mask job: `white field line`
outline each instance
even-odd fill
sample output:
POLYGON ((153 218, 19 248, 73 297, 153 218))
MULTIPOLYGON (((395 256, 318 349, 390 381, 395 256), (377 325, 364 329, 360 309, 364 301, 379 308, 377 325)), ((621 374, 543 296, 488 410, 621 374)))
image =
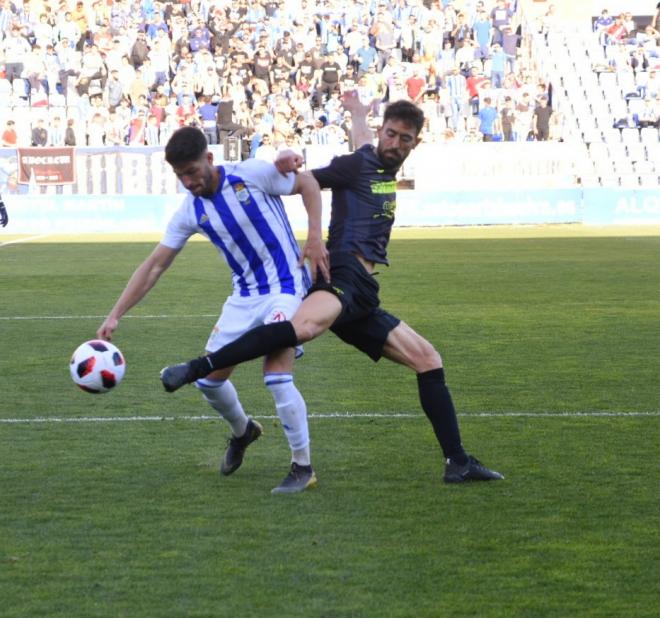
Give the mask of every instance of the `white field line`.
POLYGON ((50 234, 42 234, 29 237, 22 238, 10 241, 0 242, 0 248, 11 245, 38 240, 44 238, 54 235, 49 233, 50 234))
MULTIPOLYGON (((115 423, 180 421, 193 422, 220 421, 219 415, 182 415, 177 416, 75 417, 42 417, 19 419, 21 418, 0 418, 0 425, 4 424, 9 425, 75 423, 83 424, 88 423, 115 423)), ((458 414, 462 418, 607 418, 650 417, 660 417, 660 411, 644 412, 594 412, 487 412, 458 414)), ((394 412, 390 413, 338 413, 329 413, 310 414, 308 418, 312 420, 322 419, 360 419, 364 418, 401 419, 414 419, 425 418, 423 414, 403 413, 394 412)), ((278 420, 276 415, 253 415, 254 418, 266 420, 278 420)))
MULTIPOLYGON (((105 319, 106 315, 66 315, 62 316, 0 316, 0 321, 19 321, 42 320, 60 320, 105 319)), ((124 315, 121 320, 132 319, 160 319, 203 318, 208 318, 212 317, 217 318, 217 314, 186 314, 178 315, 163 314, 159 315, 124 315)))

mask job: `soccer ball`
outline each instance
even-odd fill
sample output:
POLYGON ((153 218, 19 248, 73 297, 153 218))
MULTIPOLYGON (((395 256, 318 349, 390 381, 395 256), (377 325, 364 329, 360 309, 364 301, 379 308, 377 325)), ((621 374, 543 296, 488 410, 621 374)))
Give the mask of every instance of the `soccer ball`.
POLYGON ((78 387, 87 392, 96 394, 105 393, 115 388, 121 381, 124 375, 126 364, 123 356, 117 347, 107 341, 99 340, 91 340, 82 344, 74 351, 70 363, 70 369, 71 377, 78 387))

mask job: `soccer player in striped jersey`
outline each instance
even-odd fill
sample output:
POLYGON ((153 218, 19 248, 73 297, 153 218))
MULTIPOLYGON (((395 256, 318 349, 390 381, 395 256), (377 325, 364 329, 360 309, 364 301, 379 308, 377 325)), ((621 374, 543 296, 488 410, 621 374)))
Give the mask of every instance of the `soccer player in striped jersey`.
MULTIPOLYGON (((379 287, 375 270, 378 264, 388 264, 387 249, 396 209, 396 175, 404 161, 421 140, 420 135, 424 122, 423 111, 410 101, 395 101, 386 107, 376 146, 371 145, 372 135, 367 123, 368 106, 362 104, 355 93, 347 93, 343 100, 344 108, 351 112, 354 143, 359 148, 351 154, 337 157, 326 167, 299 174, 313 176, 322 188, 332 188, 332 208, 327 246, 330 253, 330 277, 316 282, 291 321, 260 326, 213 353, 188 362, 164 368, 161 373, 161 380, 166 390, 171 392, 222 367, 236 364, 281 348, 309 341, 329 330, 376 361, 383 357, 412 369, 416 373, 420 403, 431 424, 445 458, 444 481, 450 483, 503 479, 503 475, 486 467, 464 450, 454 405, 446 383, 442 359, 432 344, 401 320, 380 308, 379 287)), ((296 168, 303 162, 294 152, 278 163, 283 171, 296 168)))
MULTIPOLYGON (((110 340, 122 316, 144 298, 171 264, 192 235, 199 233, 211 241, 232 271, 233 293, 228 297, 206 344, 207 353, 215 351, 256 326, 292 319, 311 282, 310 272, 329 278, 329 258, 322 238, 320 189, 318 183, 305 175, 279 172, 273 164, 253 159, 216 166, 203 133, 195 127, 181 127, 170 137, 165 149, 165 158, 188 193, 170 221, 162 240, 135 272, 97 333, 100 338, 110 340), (308 235, 301 253, 288 221, 280 195, 300 194, 308 214, 308 235)), ((317 484, 311 461, 306 405, 293 380, 294 347, 278 349, 264 356, 264 383, 270 391, 292 452, 291 472, 273 493, 293 493, 317 484)), ((220 468, 223 475, 232 474, 241 465, 247 446, 262 434, 262 426, 245 413, 230 378, 233 366, 210 373, 195 383, 204 398, 230 425, 232 434, 220 468)))

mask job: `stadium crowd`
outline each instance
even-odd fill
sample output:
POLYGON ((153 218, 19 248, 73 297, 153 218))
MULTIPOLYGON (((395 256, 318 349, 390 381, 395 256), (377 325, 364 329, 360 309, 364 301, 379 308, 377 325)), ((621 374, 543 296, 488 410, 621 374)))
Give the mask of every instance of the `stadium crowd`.
POLYGON ((658 2, 655 15, 651 16, 650 23, 636 24, 630 12, 613 15, 607 10, 603 10, 593 24, 594 33, 603 49, 603 61, 592 68, 599 74, 616 74, 618 83, 623 89, 622 93, 627 105, 628 112, 625 116, 614 118, 614 128, 652 128, 660 129, 660 78, 657 74, 660 70, 660 5, 658 2))
MULTIPOLYGON (((184 0, 177 2, 143 0, 0 0, 0 112, 4 122, 1 146, 52 145, 163 145, 177 126, 200 125, 213 145, 232 135, 241 136, 253 156, 271 157, 280 145, 341 144, 350 141, 350 119, 341 112, 340 97, 343 91, 356 89, 362 100, 371 104, 376 125, 386 101, 406 98, 421 104, 427 118, 423 136, 426 141, 562 140, 562 114, 552 112, 550 87, 537 76, 531 63, 516 1, 507 0, 184 0), (28 131, 16 131, 17 117, 33 111, 28 131)), ((552 6, 543 27, 552 28, 552 6)))

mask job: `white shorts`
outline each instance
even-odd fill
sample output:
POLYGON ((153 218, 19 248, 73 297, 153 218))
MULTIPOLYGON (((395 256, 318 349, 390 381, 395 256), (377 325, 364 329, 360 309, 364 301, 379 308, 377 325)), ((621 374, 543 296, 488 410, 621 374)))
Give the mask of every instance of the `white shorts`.
MULTIPOLYGON (((283 321, 291 319, 302 302, 302 298, 288 294, 272 294, 258 297, 242 297, 235 295, 230 296, 224 304, 220 315, 210 335, 206 345, 207 352, 213 352, 233 341, 248 331, 260 325, 283 321)), ((296 346, 296 359, 303 355, 303 346, 296 346)))

